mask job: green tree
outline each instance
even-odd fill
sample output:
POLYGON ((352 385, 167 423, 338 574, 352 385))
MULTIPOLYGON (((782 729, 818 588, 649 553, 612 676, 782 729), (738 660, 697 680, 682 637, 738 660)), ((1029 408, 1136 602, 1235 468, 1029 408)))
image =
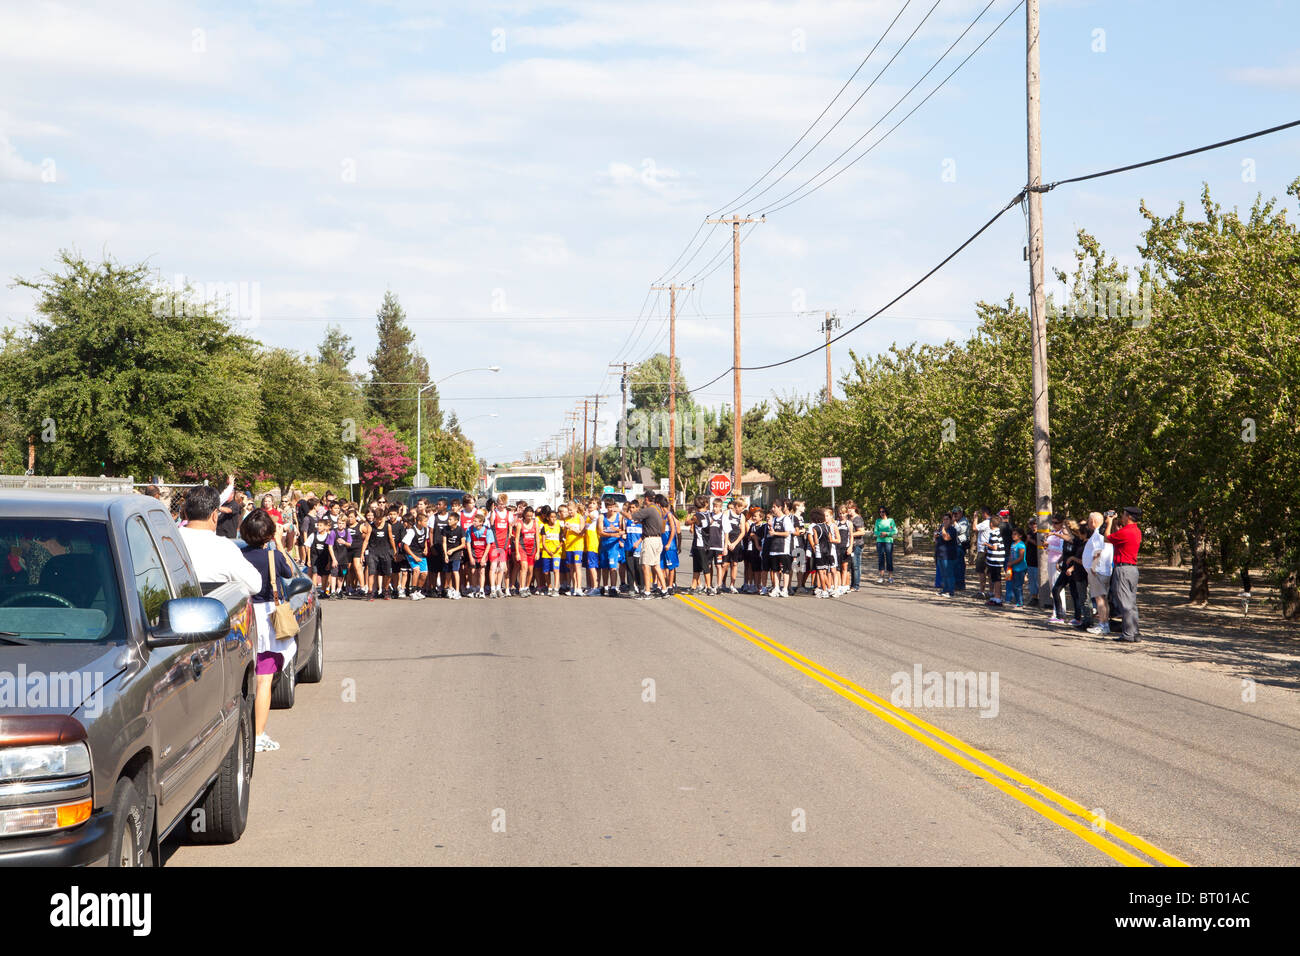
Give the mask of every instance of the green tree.
MULTIPOLYGON (((416 399, 419 384, 389 384, 392 383, 426 383, 429 377, 428 361, 414 348, 414 334, 407 325, 405 313, 394 293, 387 291, 376 314, 377 349, 368 359, 371 368, 370 383, 367 389, 367 399, 371 412, 375 417, 397 429, 414 434, 417 423, 416 399)), ((437 387, 432 387, 421 394, 423 428, 437 428, 442 424, 437 387)))
POLYGON ((257 446, 257 366, 255 344, 234 332, 222 311, 190 294, 158 296, 145 264, 123 266, 108 258, 95 266, 74 252, 62 251, 59 270, 34 279, 16 278, 15 285, 36 292, 38 315, 25 332, 9 337, 0 359, 0 378, 21 432, 49 440, 37 440, 37 472, 52 474, 106 474, 146 476, 191 471, 224 473, 238 467, 257 446))

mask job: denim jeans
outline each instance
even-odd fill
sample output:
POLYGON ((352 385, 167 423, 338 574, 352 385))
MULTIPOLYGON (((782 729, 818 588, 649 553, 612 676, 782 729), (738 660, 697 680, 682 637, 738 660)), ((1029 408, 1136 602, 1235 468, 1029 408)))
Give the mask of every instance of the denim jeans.
POLYGON ((966 550, 961 550, 955 562, 955 590, 960 591, 965 590, 966 584, 966 550))
POLYGON ((1013 570, 1011 579, 1007 584, 1007 590, 1006 603, 1021 607, 1023 604, 1023 597, 1024 581, 1026 573, 1024 570, 1013 570))
POLYGON ((856 589, 860 588, 861 568, 861 562, 863 545, 859 543, 852 548, 851 579, 851 588, 856 589))
POLYGON ((891 576, 894 572, 892 559, 893 549, 893 542, 877 541, 878 570, 883 571, 887 571, 891 576))
POLYGON ((940 560, 941 584, 941 591, 946 594, 950 595, 954 593, 956 569, 957 560, 949 558, 944 558, 940 560))
POLYGON ((1036 598, 1039 590, 1038 575, 1038 567, 1030 565, 1026 570, 1025 575, 1026 588, 1031 598, 1036 598))

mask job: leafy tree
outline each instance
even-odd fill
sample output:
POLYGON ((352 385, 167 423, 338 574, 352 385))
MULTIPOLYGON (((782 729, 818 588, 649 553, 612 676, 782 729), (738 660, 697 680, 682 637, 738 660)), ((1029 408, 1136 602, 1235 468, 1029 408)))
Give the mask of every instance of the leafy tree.
POLYGON ((381 423, 373 423, 359 434, 358 472, 365 498, 372 498, 385 489, 393 486, 409 473, 412 463, 408 448, 393 431, 381 423))
MULTIPOLYGON (((428 381, 429 371, 427 360, 413 347, 414 335, 406 323, 406 316, 395 294, 387 290, 376 314, 377 349, 369 358, 371 373, 367 399, 372 416, 414 435, 417 423, 416 400, 419 384, 378 384, 383 383, 422 383, 428 381)), ((433 387, 421 394, 423 427, 440 428, 441 420, 437 388, 433 387)))
POLYGON ((350 336, 343 332, 340 326, 332 324, 327 327, 325 336, 318 347, 317 361, 323 366, 328 366, 340 372, 347 373, 348 367, 356 356, 356 349, 351 340, 350 336))
MULTIPOLYGON (((306 477, 338 482, 342 477, 343 457, 347 450, 346 429, 334 415, 334 405, 323 388, 328 379, 323 377, 318 364, 285 349, 271 349, 260 355, 259 384, 261 409, 257 416, 261 452, 254 461, 254 468, 271 474, 282 489, 287 490, 299 479, 306 477)), ((331 367, 325 374, 337 374, 331 367)))
POLYGON ((0 378, 21 432, 50 440, 37 440, 36 470, 48 474, 100 474, 149 476, 196 469, 220 474, 233 469, 258 447, 256 403, 258 366, 254 342, 235 334, 222 311, 196 299, 191 291, 161 299, 153 288, 146 264, 123 266, 109 258, 95 266, 74 252, 60 252, 60 271, 14 282, 36 292, 38 315, 25 332, 8 338, 0 360, 0 378))

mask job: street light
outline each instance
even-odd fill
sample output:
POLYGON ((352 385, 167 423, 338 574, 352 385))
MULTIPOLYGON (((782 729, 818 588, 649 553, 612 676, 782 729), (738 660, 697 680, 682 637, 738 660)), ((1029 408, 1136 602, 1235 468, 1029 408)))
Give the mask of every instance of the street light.
POLYGON ((442 383, 455 376, 474 371, 483 371, 500 372, 500 366, 495 365, 484 367, 471 368, 452 373, 434 382, 428 383, 420 387, 417 392, 417 460, 416 464, 417 470, 416 479, 422 474, 422 396, 423 392, 442 383))

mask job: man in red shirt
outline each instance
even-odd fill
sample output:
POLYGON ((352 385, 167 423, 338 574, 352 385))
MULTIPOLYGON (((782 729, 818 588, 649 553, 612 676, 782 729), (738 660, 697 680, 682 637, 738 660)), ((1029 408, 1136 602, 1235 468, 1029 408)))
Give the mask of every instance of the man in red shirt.
POLYGON ((1133 643, 1140 641, 1137 601, 1138 570, 1137 557, 1143 534, 1135 521, 1141 517, 1141 509, 1135 506, 1127 506, 1118 517, 1118 528, 1113 528, 1117 517, 1114 512, 1107 512, 1104 530, 1105 541, 1114 546, 1114 556, 1112 580, 1115 604, 1123 623, 1122 635, 1114 640, 1133 643))

